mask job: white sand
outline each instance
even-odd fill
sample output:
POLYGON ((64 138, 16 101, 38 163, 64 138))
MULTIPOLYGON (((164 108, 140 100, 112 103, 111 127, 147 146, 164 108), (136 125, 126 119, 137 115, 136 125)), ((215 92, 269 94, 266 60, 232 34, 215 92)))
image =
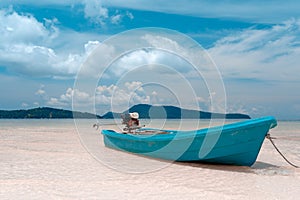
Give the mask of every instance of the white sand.
MULTIPOLYGON (((169 163, 155 160, 164 168, 149 172, 145 172, 136 174, 117 171, 108 167, 109 163, 103 164, 90 155, 82 145, 71 120, 64 123, 46 123, 34 125, 28 125, 6 122, 1 124, 0 135, 0 199, 299 199, 300 193, 300 171, 287 165, 272 148, 269 141, 265 141, 257 162, 252 168, 244 167, 190 163, 169 163)), ((300 162, 299 154, 295 154, 293 150, 299 151, 300 141, 287 141, 282 147, 295 162, 300 162)), ((123 160, 129 154, 108 149, 102 143, 98 146, 106 151, 114 168, 121 157, 113 155, 121 155, 123 160)))

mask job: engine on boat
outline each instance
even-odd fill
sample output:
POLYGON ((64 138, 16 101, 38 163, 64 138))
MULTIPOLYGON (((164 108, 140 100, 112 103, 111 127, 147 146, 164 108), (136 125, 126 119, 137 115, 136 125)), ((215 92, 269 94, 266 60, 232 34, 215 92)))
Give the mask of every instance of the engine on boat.
POLYGON ((139 114, 136 112, 132 112, 134 113, 126 113, 121 115, 122 120, 122 124, 125 124, 125 129, 124 127, 123 131, 131 133, 133 131, 141 128, 139 123, 139 114))

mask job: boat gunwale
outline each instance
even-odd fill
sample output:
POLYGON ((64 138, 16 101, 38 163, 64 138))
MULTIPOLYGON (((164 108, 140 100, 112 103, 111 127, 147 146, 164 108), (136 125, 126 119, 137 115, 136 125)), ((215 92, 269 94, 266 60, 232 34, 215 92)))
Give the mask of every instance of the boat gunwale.
POLYGON ((270 125, 269 129, 273 128, 278 124, 275 118, 271 116, 266 117, 258 118, 254 119, 246 120, 238 122, 207 128, 200 129, 196 130, 185 130, 181 131, 173 130, 167 130, 155 129, 145 128, 142 130, 156 130, 170 132, 170 134, 155 134, 151 135, 133 134, 125 134, 111 130, 102 130, 102 133, 104 136, 117 138, 125 140, 144 141, 163 141, 178 140, 194 138, 199 137, 203 137, 209 133, 211 137, 215 134, 221 134, 219 133, 225 134, 229 132, 245 130, 250 128, 264 125, 268 121, 270 125), (183 133, 177 135, 178 132, 183 133))

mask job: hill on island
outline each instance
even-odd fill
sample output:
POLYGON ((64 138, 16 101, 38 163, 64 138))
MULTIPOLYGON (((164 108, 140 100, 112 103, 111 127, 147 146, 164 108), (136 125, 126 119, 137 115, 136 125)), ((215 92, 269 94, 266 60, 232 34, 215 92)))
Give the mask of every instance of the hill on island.
POLYGON ((4 110, 0 110, 0 118, 5 119, 21 119, 30 118, 34 119, 51 118, 61 119, 66 118, 82 118, 86 119, 91 118, 101 118, 101 116, 85 112, 81 112, 66 110, 53 108, 47 107, 43 107, 41 108, 36 108, 25 110, 9 110, 11 111, 4 110))
POLYGON ((139 104, 133 106, 129 109, 121 113, 108 112, 101 117, 105 119, 120 118, 120 117, 122 113, 137 112, 139 113, 140 118, 144 118, 149 119, 147 118, 164 119, 212 119, 210 118, 219 119, 225 118, 228 119, 250 119, 250 116, 245 114, 235 113, 229 113, 225 114, 219 113, 214 113, 194 110, 184 109, 178 107, 172 106, 154 106, 146 104, 139 104))
POLYGON ((184 109, 173 106, 154 106, 146 104, 139 104, 135 105, 121 113, 108 112, 102 116, 93 114, 92 113, 73 111, 61 109, 52 108, 48 107, 36 108, 25 110, 0 110, 0 119, 20 119, 31 118, 36 119, 49 118, 47 119, 54 118, 58 119, 69 118, 82 118, 86 119, 97 118, 111 119, 116 118, 120 118, 122 113, 138 112, 141 119, 150 119, 148 118, 157 119, 209 119, 213 118, 218 119, 218 118, 235 119, 250 119, 250 116, 245 114, 235 113, 221 114, 223 113, 214 113, 194 110, 184 109))

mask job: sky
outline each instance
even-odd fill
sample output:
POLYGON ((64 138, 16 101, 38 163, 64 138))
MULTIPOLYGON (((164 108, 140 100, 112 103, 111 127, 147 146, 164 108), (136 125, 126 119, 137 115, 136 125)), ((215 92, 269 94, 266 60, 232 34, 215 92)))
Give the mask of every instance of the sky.
POLYGON ((225 1, 191 0, 175 0, 171 1, 155 0, 67 0, 63 1, 53 0, 38 1, 34 0, 0 0, 0 89, 1 93, 0 109, 24 109, 48 106, 57 108, 72 109, 92 112, 95 106, 97 113, 102 114, 110 110, 121 111, 132 105, 142 103, 179 106, 191 109, 200 109, 206 111, 244 113, 254 117, 270 115, 283 120, 300 120, 300 114, 300 21, 300 4, 297 0, 249 1, 229 0, 225 1), (204 53, 212 60, 209 64, 214 65, 215 74, 214 78, 207 78, 205 74, 207 70, 200 67, 200 74, 180 50, 186 43, 176 40, 186 36, 188 42, 196 42, 204 51, 187 51, 193 58, 199 57, 203 65, 204 53), (110 60, 110 66, 104 66, 109 55, 120 52, 120 48, 128 50, 115 60, 110 60), (150 32, 138 32, 149 27, 162 33, 157 37, 150 32), (87 64, 96 59, 98 68, 92 68, 87 64), (134 45, 140 46, 146 43, 150 48, 133 49, 134 45), (99 81, 95 84, 90 81, 95 78, 99 81), (76 85, 82 77, 82 85, 76 85), (165 29, 170 35, 164 34, 165 29), (99 71, 103 72, 100 76, 99 71))

